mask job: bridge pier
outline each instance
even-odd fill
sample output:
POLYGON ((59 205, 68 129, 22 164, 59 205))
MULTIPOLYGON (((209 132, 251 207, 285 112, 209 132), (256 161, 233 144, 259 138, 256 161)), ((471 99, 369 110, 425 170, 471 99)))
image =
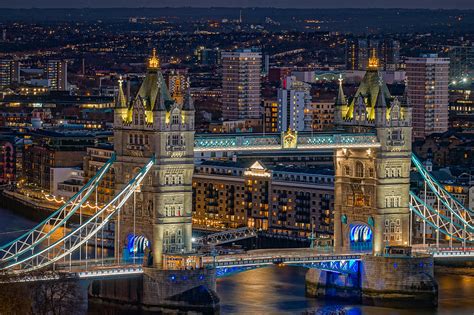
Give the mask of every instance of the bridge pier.
POLYGON ((125 279, 94 280, 89 287, 89 300, 94 304, 106 304, 121 308, 128 310, 132 309, 142 311, 162 312, 169 311, 192 311, 207 314, 215 314, 219 313, 219 299, 216 293, 216 283, 215 270, 211 269, 177 270, 162 270, 155 268, 149 268, 143 267, 144 272, 143 275, 133 277, 125 279))
POLYGON ((389 307, 407 306, 420 307, 437 307, 438 287, 434 277, 433 257, 429 256, 403 257, 404 256, 392 257, 365 255, 361 260, 358 274, 339 274, 334 272, 314 269, 310 269, 306 276, 306 292, 308 296, 330 298, 344 298, 359 300, 362 304, 389 307))

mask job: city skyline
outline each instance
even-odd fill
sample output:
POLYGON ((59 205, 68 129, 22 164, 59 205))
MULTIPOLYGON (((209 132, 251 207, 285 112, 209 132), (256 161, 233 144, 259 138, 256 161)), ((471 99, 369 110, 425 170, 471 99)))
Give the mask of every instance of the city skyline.
POLYGON ((349 0, 337 0, 329 2, 317 0, 317 1, 302 0, 292 1, 290 5, 287 1, 277 0, 273 1, 265 0, 228 0, 224 1, 214 0, 205 0, 197 2, 188 0, 180 0, 176 1, 170 0, 157 1, 153 0, 138 0, 132 3, 125 0, 99 0, 95 1, 87 0, 80 0, 72 2, 66 2, 62 0, 44 0, 40 2, 32 0, 20 0, 13 3, 9 0, 0 0, 0 8, 147 8, 184 7, 207 8, 207 7, 246 8, 258 7, 263 8, 287 8, 304 9, 311 8, 315 9, 360 8, 393 8, 416 9, 474 9, 474 2, 467 0, 459 0, 447 2, 442 0, 417 0, 413 1, 405 0, 401 0, 396 2, 385 0, 378 1, 366 0, 353 1, 349 0))

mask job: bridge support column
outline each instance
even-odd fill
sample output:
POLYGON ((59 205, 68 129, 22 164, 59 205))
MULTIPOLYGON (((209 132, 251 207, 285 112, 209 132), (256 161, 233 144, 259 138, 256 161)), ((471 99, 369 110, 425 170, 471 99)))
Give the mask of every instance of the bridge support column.
POLYGON ((306 295, 310 297, 324 298, 345 299, 357 303, 361 301, 361 290, 359 274, 344 274, 323 270, 313 269, 309 269, 306 275, 306 295))
POLYGON ((433 275, 433 258, 429 256, 409 257, 388 257, 368 255, 362 257, 358 274, 345 274, 322 270, 310 269, 306 276, 306 292, 308 296, 320 298, 341 298, 359 301, 367 305, 371 305, 391 307, 409 306, 414 307, 433 307, 437 305, 438 287, 433 275))
POLYGON ((96 280, 92 282, 89 291, 90 300, 93 307, 97 305, 106 304, 116 308, 122 308, 129 311, 131 309, 155 312, 165 312, 166 310, 181 311, 185 312, 189 311, 204 314, 214 314, 219 312, 219 299, 216 293, 216 278, 214 269, 174 270, 162 270, 155 268, 147 268, 143 267, 144 272, 142 276, 137 276, 126 279, 118 279, 96 280))
POLYGON ((424 307, 433 307, 437 305, 438 293, 438 285, 434 278, 434 265, 432 256, 404 257, 388 257, 367 255, 362 258, 361 270, 362 302, 367 305, 386 306, 396 307, 401 305, 405 306, 424 307))

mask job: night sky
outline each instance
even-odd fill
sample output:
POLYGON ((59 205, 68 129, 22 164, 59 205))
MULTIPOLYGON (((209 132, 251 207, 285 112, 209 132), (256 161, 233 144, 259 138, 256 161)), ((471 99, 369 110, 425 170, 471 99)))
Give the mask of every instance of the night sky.
POLYGON ((86 7, 90 8, 119 7, 178 7, 182 6, 199 7, 267 7, 292 8, 425 8, 434 9, 438 8, 453 9, 474 9, 474 0, 330 0, 239 0, 0 0, 0 7, 7 8, 82 8, 86 7))

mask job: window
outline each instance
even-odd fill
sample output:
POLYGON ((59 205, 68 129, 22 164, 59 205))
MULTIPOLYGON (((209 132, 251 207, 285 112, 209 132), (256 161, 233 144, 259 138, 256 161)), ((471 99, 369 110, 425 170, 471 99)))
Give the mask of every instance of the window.
POLYGON ((360 178, 364 177, 364 166, 362 162, 358 161, 356 163, 356 177, 360 177, 360 178))
POLYGON ((351 172, 350 167, 346 165, 345 167, 344 165, 344 175, 349 176, 351 176, 351 172))

